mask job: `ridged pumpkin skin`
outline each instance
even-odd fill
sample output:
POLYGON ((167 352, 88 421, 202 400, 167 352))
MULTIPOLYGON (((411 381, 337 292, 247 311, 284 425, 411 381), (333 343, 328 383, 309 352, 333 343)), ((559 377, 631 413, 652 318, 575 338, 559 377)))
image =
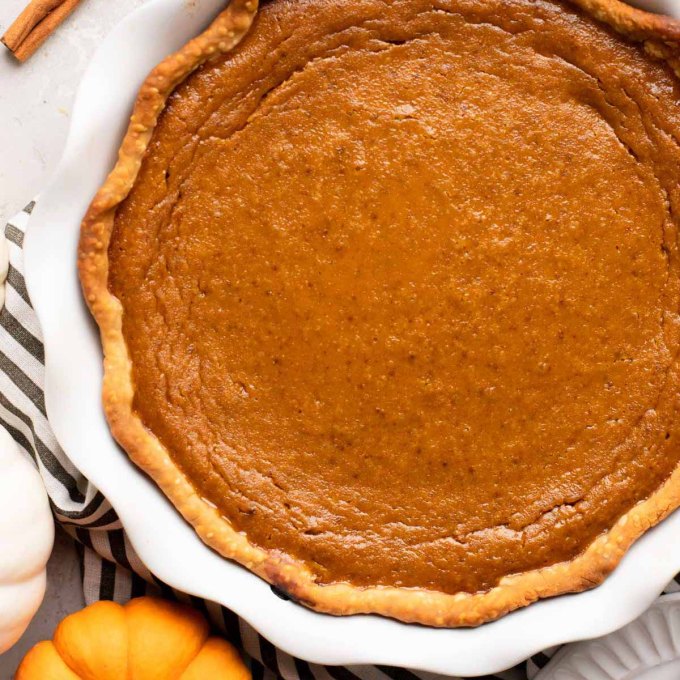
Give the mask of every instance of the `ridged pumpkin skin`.
MULTIPOLYGON (((46 584, 46 564, 52 550, 54 535, 54 522, 47 495, 38 471, 21 453, 12 436, 0 425, 0 654, 10 648, 22 635, 42 601, 46 584)), ((0 281, 4 267, 0 252, 0 281)), ((5 238, 0 236, 0 245, 5 238)))
POLYGON ((250 673, 235 649, 222 638, 209 637, 208 624, 200 613, 185 605, 149 597, 141 597, 122 605, 106 601, 97 602, 65 618, 56 629, 53 640, 42 642, 33 647, 24 658, 14 680, 200 680, 249 680, 250 673))

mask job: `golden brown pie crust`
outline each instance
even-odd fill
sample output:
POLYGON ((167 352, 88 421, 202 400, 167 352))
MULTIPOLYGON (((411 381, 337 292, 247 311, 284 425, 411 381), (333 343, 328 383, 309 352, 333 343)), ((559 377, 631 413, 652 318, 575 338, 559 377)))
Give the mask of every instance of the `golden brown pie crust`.
MULTIPOLYGON (((207 31, 157 67, 143 85, 115 168, 95 198, 83 222, 79 256, 79 272, 87 300, 100 328, 105 355, 104 406, 113 434, 134 461, 153 478, 205 542, 225 556, 232 558, 310 607, 333 614, 377 613, 407 621, 436 626, 474 626, 544 597, 587 589, 600 583, 616 565, 634 540, 680 505, 680 470, 676 470, 654 494, 634 507, 574 559, 538 569, 503 577, 496 586, 482 592, 453 594, 418 588, 382 586, 357 587, 348 583, 319 584, 317 576, 304 564, 273 550, 265 550, 250 543, 245 533, 235 531, 212 504, 203 500, 156 436, 145 426, 133 407, 134 391, 131 362, 123 333, 123 307, 109 291, 109 245, 117 209, 132 189, 160 115, 175 87, 209 57, 231 50, 247 32, 257 9, 254 3, 235 0, 207 31)), ((572 0, 576 5, 630 39, 643 42, 647 53, 666 60, 677 74, 680 25, 664 17, 647 14, 615 0, 572 0)))

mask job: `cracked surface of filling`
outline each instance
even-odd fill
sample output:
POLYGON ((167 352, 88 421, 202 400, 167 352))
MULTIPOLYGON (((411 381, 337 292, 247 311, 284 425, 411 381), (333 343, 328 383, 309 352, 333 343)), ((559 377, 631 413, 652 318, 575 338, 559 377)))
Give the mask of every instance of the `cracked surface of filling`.
POLYGON ((161 117, 135 185, 117 213, 110 249, 109 289, 120 299, 136 389, 134 407, 204 497, 255 544, 305 562, 320 582, 421 587, 450 593, 483 591, 507 575, 571 559, 666 479, 679 460, 677 410, 679 88, 668 68, 567 4, 521 0, 396 0, 299 0, 266 5, 236 52, 204 65, 176 89, 161 117))

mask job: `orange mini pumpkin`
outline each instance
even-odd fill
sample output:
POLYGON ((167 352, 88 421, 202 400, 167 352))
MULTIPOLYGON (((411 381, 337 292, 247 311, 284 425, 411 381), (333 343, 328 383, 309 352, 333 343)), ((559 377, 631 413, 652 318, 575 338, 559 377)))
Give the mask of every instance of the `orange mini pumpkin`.
POLYGON ((143 597, 132 600, 123 606, 109 601, 97 602, 67 617, 58 625, 52 641, 40 642, 27 653, 18 670, 14 680, 249 680, 250 674, 234 647, 221 638, 209 637, 209 627, 203 616, 189 606, 150 597, 143 597))

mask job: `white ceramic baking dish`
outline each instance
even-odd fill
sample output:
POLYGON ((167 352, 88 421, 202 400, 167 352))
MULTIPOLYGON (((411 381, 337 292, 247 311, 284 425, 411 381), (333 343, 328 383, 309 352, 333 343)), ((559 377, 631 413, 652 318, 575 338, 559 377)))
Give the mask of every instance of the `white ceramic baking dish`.
MULTIPOLYGON (((219 602, 240 615, 271 642, 290 653, 323 664, 389 664, 454 675, 480 675, 504 669, 542 649, 563 642, 603 635, 629 622, 646 609, 680 567, 680 511, 643 537, 630 551, 614 574, 597 590, 543 601, 476 629, 436 630, 371 616, 334 617, 318 614, 275 596, 265 582, 206 548, 151 481, 135 468, 111 438, 100 404, 101 352, 96 330, 81 297, 76 271, 76 247, 80 221, 92 197, 113 163, 137 88, 154 65, 200 31, 223 6, 225 0, 152 0, 120 22, 99 48, 81 84, 73 110, 72 125, 64 156, 49 188, 43 194, 32 217, 25 247, 28 288, 44 332, 47 365, 46 384, 47 410, 58 440, 76 465, 108 497, 119 514, 140 557, 155 574, 175 588, 219 602)), ((680 0, 667 0, 667 9, 680 11, 680 0)))

